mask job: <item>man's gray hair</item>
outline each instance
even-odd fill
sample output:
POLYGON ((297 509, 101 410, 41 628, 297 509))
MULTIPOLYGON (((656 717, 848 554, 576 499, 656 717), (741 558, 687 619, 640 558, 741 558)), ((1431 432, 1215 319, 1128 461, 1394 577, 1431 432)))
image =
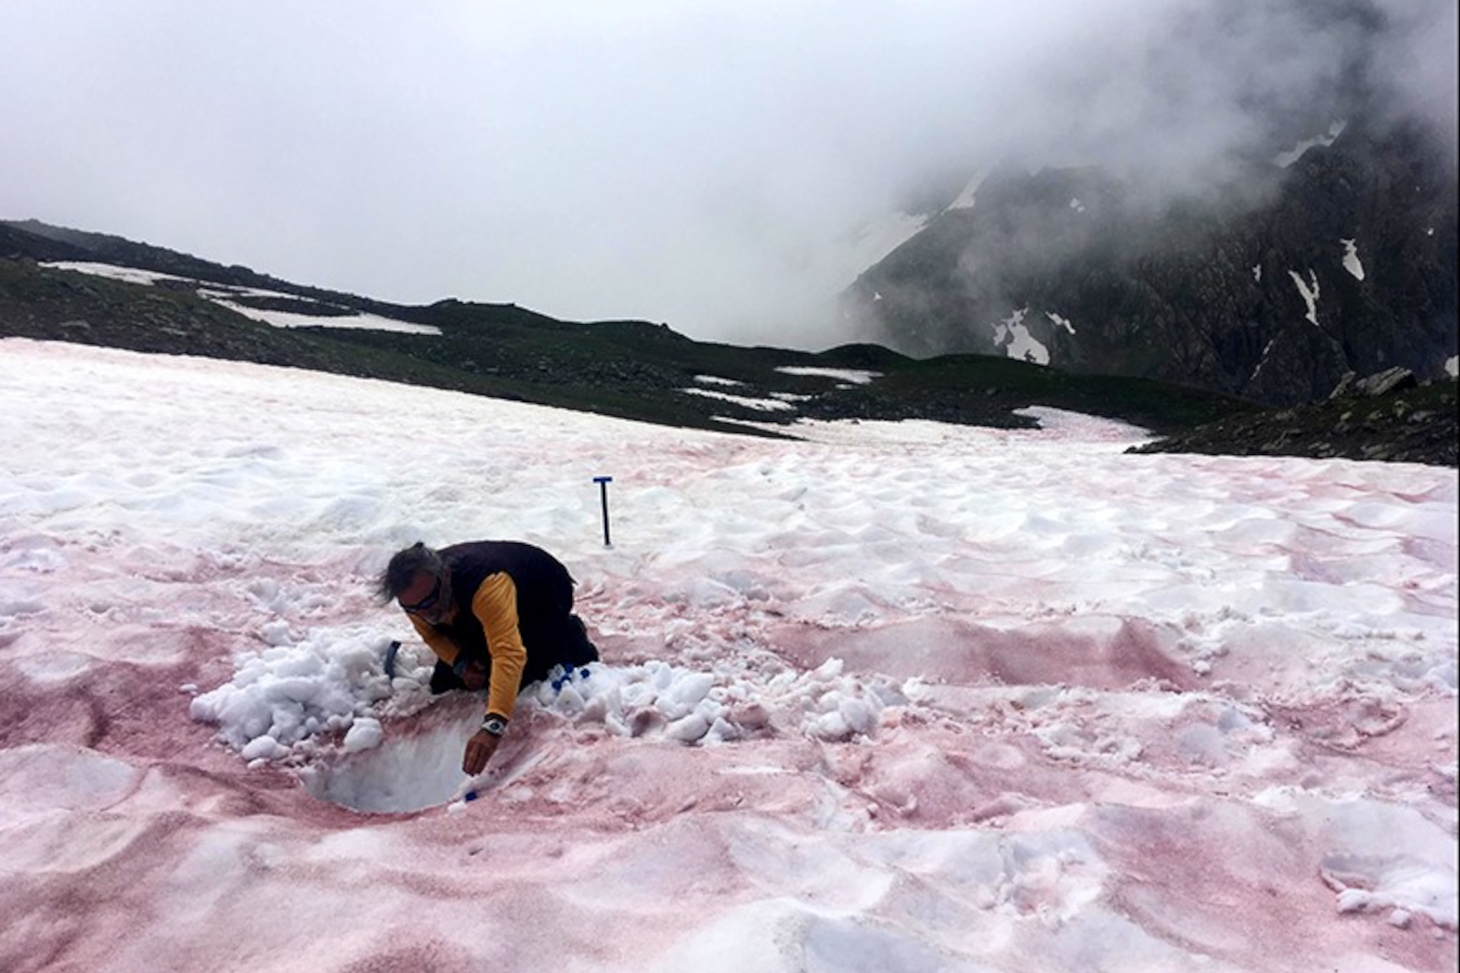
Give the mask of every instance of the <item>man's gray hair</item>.
POLYGON ((408 588, 417 573, 423 571, 438 579, 446 577, 446 568, 443 560, 435 550, 419 542, 395 553, 378 578, 377 589, 382 600, 388 602, 395 599, 408 588))

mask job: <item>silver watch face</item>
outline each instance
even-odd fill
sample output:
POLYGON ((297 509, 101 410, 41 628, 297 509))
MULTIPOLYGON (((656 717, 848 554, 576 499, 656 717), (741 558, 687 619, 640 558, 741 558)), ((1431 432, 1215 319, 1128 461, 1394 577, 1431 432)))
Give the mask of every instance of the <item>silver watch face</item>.
POLYGON ((493 717, 485 720, 482 725, 482 729, 491 734, 496 736, 500 736, 504 733, 506 725, 504 721, 499 718, 493 717))

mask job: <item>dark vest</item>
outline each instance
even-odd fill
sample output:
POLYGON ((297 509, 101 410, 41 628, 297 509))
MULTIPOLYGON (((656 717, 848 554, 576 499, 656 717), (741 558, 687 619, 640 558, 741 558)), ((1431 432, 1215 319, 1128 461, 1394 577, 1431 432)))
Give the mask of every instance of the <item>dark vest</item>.
POLYGON ((489 653, 483 627, 472 611, 472 600, 483 581, 492 574, 505 571, 514 581, 520 633, 531 661, 536 631, 552 630, 572 611, 574 582, 566 568, 550 554, 532 545, 511 541, 482 541, 465 543, 443 548, 439 552, 449 572, 456 613, 452 622, 434 627, 476 658, 485 660, 489 653))

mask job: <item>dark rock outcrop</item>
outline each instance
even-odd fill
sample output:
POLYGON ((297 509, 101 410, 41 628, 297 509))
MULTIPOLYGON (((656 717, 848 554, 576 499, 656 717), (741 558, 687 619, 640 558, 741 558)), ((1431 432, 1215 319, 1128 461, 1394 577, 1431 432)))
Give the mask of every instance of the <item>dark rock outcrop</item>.
POLYGON ((1457 382, 1452 378, 1419 385, 1411 373, 1398 368, 1355 383, 1323 402, 1282 409, 1266 409, 1233 416, 1135 448, 1138 453, 1184 452, 1224 455, 1270 455, 1418 463, 1454 467, 1460 464, 1460 413, 1457 409, 1457 382))
POLYGON ((844 309, 861 336, 919 357, 961 351, 1017 356, 1079 372, 1150 377, 1210 389, 1269 404, 1290 405, 1324 399, 1350 372, 1364 375, 1399 366, 1426 380, 1442 377, 1457 345, 1457 187, 1451 157, 1417 124, 1370 129, 1353 121, 1328 145, 1316 144, 1285 169, 1266 161, 1248 171, 1240 201, 1225 190, 1151 206, 1136 187, 1121 184, 1096 168, 993 173, 980 187, 973 208, 949 210, 859 278, 844 295, 844 309))

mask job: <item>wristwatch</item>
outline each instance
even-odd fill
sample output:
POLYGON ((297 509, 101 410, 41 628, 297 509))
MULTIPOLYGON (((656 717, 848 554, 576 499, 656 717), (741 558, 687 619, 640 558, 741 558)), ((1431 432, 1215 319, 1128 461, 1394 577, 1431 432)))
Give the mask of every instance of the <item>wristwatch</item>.
POLYGON ((484 720, 481 726, 482 730, 494 736, 501 737, 505 732, 508 722, 499 716, 491 715, 484 720))

